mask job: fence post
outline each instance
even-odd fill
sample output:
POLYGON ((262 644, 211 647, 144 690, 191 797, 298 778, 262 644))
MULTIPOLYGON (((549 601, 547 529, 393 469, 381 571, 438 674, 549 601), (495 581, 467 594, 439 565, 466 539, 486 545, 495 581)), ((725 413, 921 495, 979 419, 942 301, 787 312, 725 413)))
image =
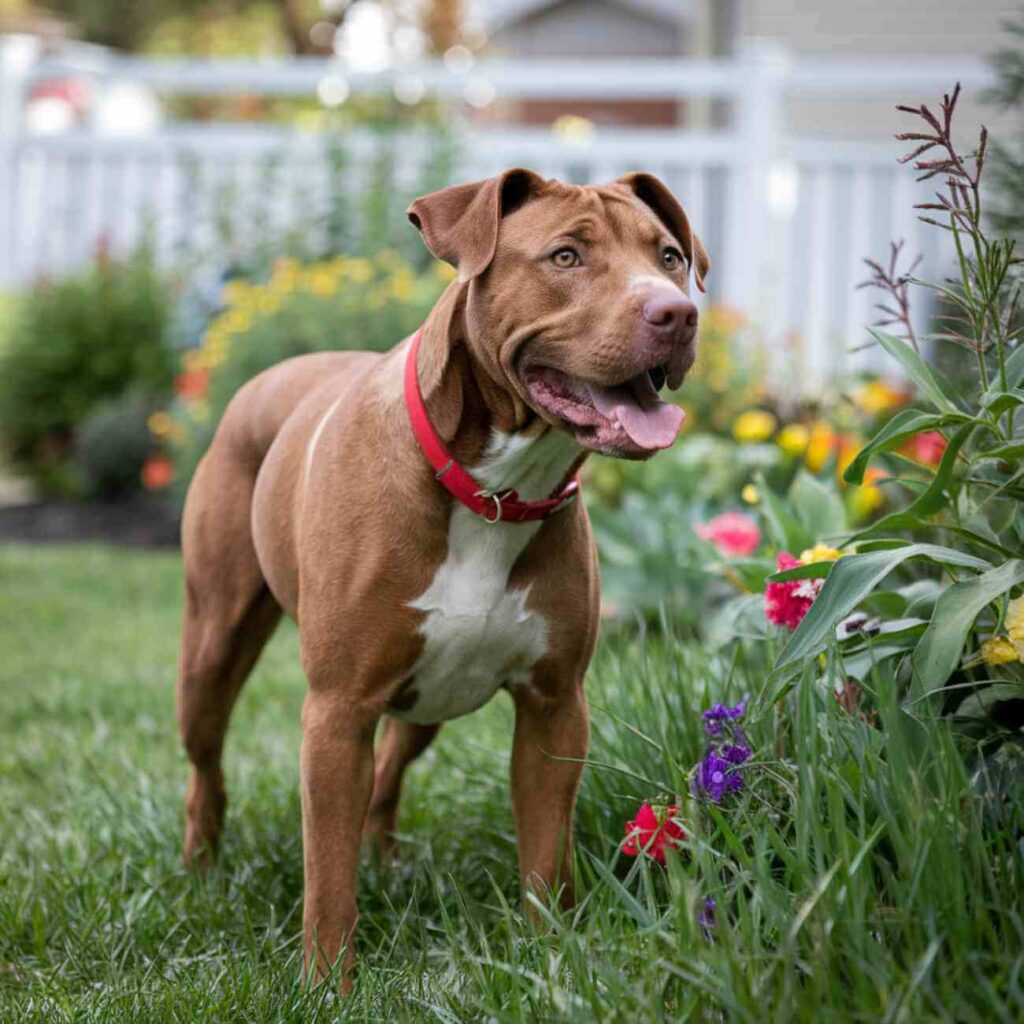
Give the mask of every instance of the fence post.
POLYGON ((772 231, 768 197, 769 174, 780 154, 783 141, 784 88, 787 63, 784 49, 767 40, 751 40, 743 45, 737 61, 737 73, 743 83, 734 100, 734 129, 738 153, 728 182, 725 215, 725 262, 721 279, 723 299, 763 328, 771 330, 778 326, 766 321, 777 302, 771 288, 772 231))
POLYGON ((23 35, 0 36, 0 287, 9 287, 16 282, 16 247, 14 235, 17 200, 18 143, 23 129, 23 113, 26 84, 35 53, 35 42, 31 37, 23 35))

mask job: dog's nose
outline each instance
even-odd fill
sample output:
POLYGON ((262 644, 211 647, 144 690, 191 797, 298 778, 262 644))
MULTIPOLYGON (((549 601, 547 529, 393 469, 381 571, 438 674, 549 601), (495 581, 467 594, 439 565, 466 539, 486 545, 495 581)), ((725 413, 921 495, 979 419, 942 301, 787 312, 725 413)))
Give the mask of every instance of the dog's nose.
POLYGON ((695 328, 698 321, 698 313, 696 305, 686 296, 681 293, 673 294, 669 292, 661 291, 652 295, 645 301, 642 311, 645 321, 655 327, 665 330, 671 330, 685 328, 695 328))

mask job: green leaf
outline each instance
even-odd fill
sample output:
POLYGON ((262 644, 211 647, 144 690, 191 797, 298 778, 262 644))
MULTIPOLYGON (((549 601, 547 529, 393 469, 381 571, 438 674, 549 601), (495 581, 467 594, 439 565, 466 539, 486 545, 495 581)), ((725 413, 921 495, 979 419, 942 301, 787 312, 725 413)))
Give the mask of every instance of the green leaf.
POLYGON ((1007 562, 978 576, 952 584, 943 592, 937 603, 930 623, 912 659, 914 671, 913 688, 918 695, 931 692, 943 686, 957 666, 967 637, 977 617, 986 606, 1014 586, 1024 581, 1024 560, 1016 559, 1007 562))
POLYGON ((1004 443, 978 453, 978 458, 995 459, 1002 459, 1016 461, 1024 457, 1024 442, 1017 441, 1004 443))
POLYGON ((803 522, 814 541, 837 538, 846 532, 846 517, 845 508, 835 486, 827 484, 801 469, 795 478, 789 490, 789 499, 799 519, 803 522))
POLYGON ((770 489, 762 475, 757 473, 755 480, 762 502, 762 510, 766 518, 777 547, 797 553, 810 546, 813 542, 804 526, 776 493, 770 489))
POLYGON ((983 400, 983 405, 994 415, 999 416, 1009 409, 1017 407, 1024 404, 1024 389, 1017 387, 1005 392, 999 392, 991 396, 987 394, 983 400))
POLYGON ((919 543, 845 556, 834 563, 817 598, 781 653, 773 671, 778 673, 806 660, 821 651, 834 635, 835 626, 847 615, 892 571, 907 560, 922 558, 941 564, 973 569, 982 572, 991 568, 991 563, 951 548, 935 545, 919 543))
POLYGON ((899 361, 923 397, 927 398, 941 412, 954 413, 959 411, 954 399, 956 391, 952 383, 931 366, 906 342, 886 332, 870 327, 869 332, 888 354, 899 361))
MULTIPOLYGON (((1024 345, 1019 344, 1006 359, 1005 364, 1007 388, 1011 390, 1019 387, 1024 381, 1024 345)), ((1004 393, 998 372, 984 394, 983 403, 988 406, 1004 393)))
POLYGON ((914 409, 901 411, 891 418, 856 456, 844 473, 844 480, 849 483, 859 485, 863 483, 864 474, 871 459, 875 455, 897 447, 909 438, 921 432, 938 429, 949 424, 968 420, 967 416, 961 413, 949 414, 936 414, 914 409))
POLYGON ((976 424, 970 422, 963 425, 950 441, 931 480, 925 490, 904 510, 886 515, 872 525, 849 538, 847 543, 852 543, 868 535, 915 528, 921 519, 936 513, 949 503, 945 491, 952 477, 959 451, 976 428, 976 424))
POLYGON ((993 705, 1003 701, 1024 699, 1024 682, 1001 682, 986 687, 972 694, 962 701, 954 713, 955 717, 982 718, 987 716, 993 705))

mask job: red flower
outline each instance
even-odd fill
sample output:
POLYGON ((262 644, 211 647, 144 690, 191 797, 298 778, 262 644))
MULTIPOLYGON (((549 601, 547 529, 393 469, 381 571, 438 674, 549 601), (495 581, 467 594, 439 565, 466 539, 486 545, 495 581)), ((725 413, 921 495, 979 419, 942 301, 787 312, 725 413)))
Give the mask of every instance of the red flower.
POLYGON ((698 536, 711 542, 724 557, 744 557, 752 555, 760 544, 761 534, 756 522, 748 516, 738 512, 726 512, 715 517, 706 523, 697 523, 694 528, 698 536))
POLYGON ((179 374, 174 383, 174 389, 177 395, 185 400, 201 398, 206 395, 208 387, 208 370, 188 370, 179 374))
MULTIPOLYGON (((765 590, 765 613, 768 621, 778 625, 783 625, 795 630, 807 613, 824 584, 822 579, 801 579, 783 582, 767 582, 765 590)), ((777 557, 777 569, 781 571, 798 567, 804 563, 787 552, 781 552, 777 557)))
POLYGON ((646 802, 641 806, 633 820, 625 824, 626 837, 621 846, 621 850, 625 855, 634 857, 645 854, 660 864, 665 864, 665 848, 674 848, 687 839, 686 833, 673 819, 679 811, 679 805, 667 805, 653 806, 646 802))
POLYGON ((938 465, 941 460, 947 445, 947 440, 940 431, 926 431, 913 436, 903 446, 903 452, 912 459, 923 464, 933 466, 938 465))
POLYGON ((170 460, 163 456, 151 456, 143 465, 141 475, 143 486, 148 490, 157 490, 165 488, 172 483, 174 475, 173 465, 170 460))

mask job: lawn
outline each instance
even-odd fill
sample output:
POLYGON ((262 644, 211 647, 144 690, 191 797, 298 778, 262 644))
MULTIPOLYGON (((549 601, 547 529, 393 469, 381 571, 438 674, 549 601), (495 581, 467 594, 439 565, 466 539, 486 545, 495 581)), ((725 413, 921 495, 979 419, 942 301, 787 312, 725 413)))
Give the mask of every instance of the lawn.
POLYGON ((294 627, 282 627, 247 688, 232 726, 226 766, 230 804, 222 868, 201 882, 178 865, 185 763, 176 739, 171 702, 182 578, 178 556, 87 548, 9 547, 0 548, 0 1022, 533 1021, 657 1020, 802 1021, 1008 1021, 1024 1019, 1022 885, 1019 813, 976 796, 944 723, 905 715, 883 682, 873 696, 880 718, 869 722, 806 682, 770 705, 755 649, 742 646, 729 664, 658 629, 626 625, 603 639, 588 680, 594 720, 592 758, 579 802, 580 908, 533 930, 518 912, 514 845, 506 784, 511 718, 507 699, 447 727, 433 750, 412 769, 403 809, 400 863, 388 868, 366 863, 361 880, 360 968, 352 997, 342 1004, 327 986, 306 994, 300 985, 301 855, 297 760, 302 685, 294 627), (704 749, 701 707, 751 694, 747 728, 755 753, 742 791, 716 806, 686 799, 682 811, 692 842, 664 868, 616 854, 625 823, 644 798, 688 792, 688 774, 704 749), (718 903, 714 924, 702 928, 697 916, 709 895, 718 903))

